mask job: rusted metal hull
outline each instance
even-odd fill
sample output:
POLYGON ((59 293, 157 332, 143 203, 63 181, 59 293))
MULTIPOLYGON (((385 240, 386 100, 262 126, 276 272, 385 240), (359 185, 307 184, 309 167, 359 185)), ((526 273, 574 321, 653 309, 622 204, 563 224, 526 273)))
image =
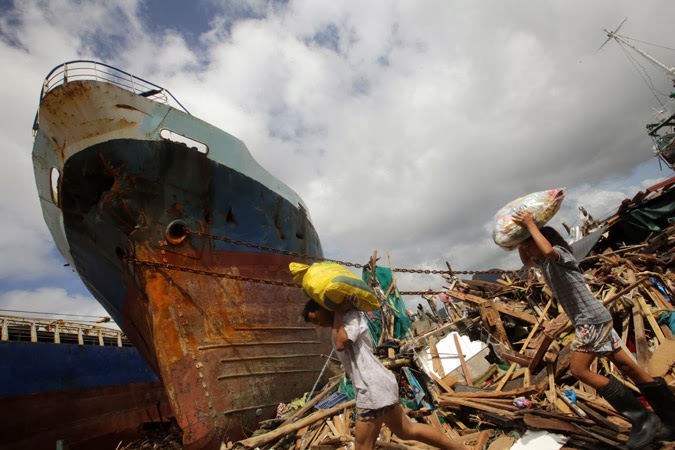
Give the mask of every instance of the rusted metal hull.
POLYGON ((9 450, 54 449, 58 440, 70 450, 82 450, 94 448, 114 450, 121 440, 128 442, 142 437, 142 427, 144 422, 158 422, 169 417, 171 410, 162 384, 143 361, 133 347, 100 346, 47 343, 15 342, 0 342, 0 408, 4 413, 0 424, 1 448, 9 450))
POLYGON ((277 405, 309 391, 320 373, 330 346, 328 333, 319 333, 299 317, 305 300, 300 289, 291 285, 288 263, 304 255, 322 256, 320 241, 300 198, 254 162, 244 145, 235 138, 183 112, 148 99, 144 96, 100 81, 65 81, 42 96, 33 155, 44 218, 62 255, 73 264, 86 286, 118 323, 161 378, 174 413, 184 433, 184 444, 191 449, 218 448, 221 442, 247 436, 259 421, 273 416, 277 405), (163 137, 167 129, 207 148, 203 152, 163 137), (55 167, 60 175, 57 189, 46 180, 55 167), (186 229, 206 233, 202 235, 181 233, 186 229), (143 265, 155 262, 163 267, 143 265))
POLYGON ((2 432, 2 449, 10 450, 54 449, 58 441, 63 442, 63 447, 72 450, 116 450, 120 442, 129 443, 143 437, 143 423, 148 422, 158 422, 160 418, 160 407, 167 418, 170 412, 164 391, 160 382, 117 385, 80 390, 51 392, 0 399, 0 403, 4 412, 0 432, 2 432))

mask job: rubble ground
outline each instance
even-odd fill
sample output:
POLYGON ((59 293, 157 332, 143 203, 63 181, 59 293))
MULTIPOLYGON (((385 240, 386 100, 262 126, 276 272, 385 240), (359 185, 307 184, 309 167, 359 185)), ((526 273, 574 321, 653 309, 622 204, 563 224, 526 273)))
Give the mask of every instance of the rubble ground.
MULTIPOLYGON (((399 377, 403 407, 411 419, 427 423, 471 445, 481 431, 488 430, 490 438, 486 448, 494 450, 509 449, 526 434, 560 437, 560 445, 549 448, 584 449, 624 448, 631 425, 591 388, 573 378, 569 371, 573 327, 535 269, 504 276, 494 282, 447 277, 449 288, 439 296, 446 301, 447 318, 430 321, 419 320, 402 340, 385 339, 378 343, 382 362, 399 377), (488 350, 477 356, 464 358, 463 346, 472 341, 482 341, 488 350), (451 337, 458 351, 454 356, 438 351, 438 344, 451 337), (459 367, 444 374, 443 361, 451 357, 459 359, 459 367), (430 365, 423 365, 424 355, 429 357, 430 365), (461 344, 457 336, 468 339, 461 344)), ((675 276, 672 269, 675 258, 675 224, 640 244, 606 248, 600 253, 591 253, 579 262, 592 293, 610 310, 623 344, 652 375, 663 377, 671 390, 675 391, 675 338, 673 334, 675 323, 675 276)), ((351 449, 354 441, 353 398, 349 395, 347 382, 341 375, 331 378, 305 405, 281 405, 279 417, 264 422, 252 436, 242 441, 224 443, 221 449, 351 449), (331 398, 341 402, 333 405, 331 398)), ((137 442, 117 447, 121 450, 181 449, 180 430, 173 426, 137 442)), ((401 441, 384 427, 376 447, 384 449, 428 449, 423 443, 401 441)), ((591 369, 607 376, 612 374, 640 396, 636 387, 604 358, 598 358, 591 369)), ((674 449, 674 443, 653 443, 649 449, 674 449)), ((394 325, 384 323, 384 331, 394 325)))

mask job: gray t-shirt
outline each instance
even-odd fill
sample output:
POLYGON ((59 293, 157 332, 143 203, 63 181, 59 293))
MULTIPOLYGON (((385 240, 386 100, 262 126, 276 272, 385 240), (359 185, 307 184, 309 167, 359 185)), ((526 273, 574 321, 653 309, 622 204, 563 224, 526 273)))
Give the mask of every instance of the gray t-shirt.
POLYGON ((371 409, 376 409, 398 403, 398 384, 393 373, 381 364, 379 360, 373 353, 373 349, 366 318, 358 309, 351 309, 344 314, 343 319, 344 327, 350 342, 343 351, 335 351, 347 374, 351 379, 355 390, 356 406, 360 408, 371 409))
POLYGON ((539 258, 534 261, 540 265, 542 274, 547 284, 570 319, 575 326, 583 324, 598 324, 607 322, 612 320, 612 316, 600 301, 594 297, 587 284, 575 258, 569 251, 560 246, 554 246, 560 256, 557 260, 539 258))

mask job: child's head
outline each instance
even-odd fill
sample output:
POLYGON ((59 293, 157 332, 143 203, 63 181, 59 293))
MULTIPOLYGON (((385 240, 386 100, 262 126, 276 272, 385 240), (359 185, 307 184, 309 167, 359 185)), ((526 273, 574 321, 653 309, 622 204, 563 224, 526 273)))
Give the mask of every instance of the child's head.
POLYGON ((313 300, 308 300, 303 310, 302 315, 306 322, 310 322, 317 326, 328 327, 332 326, 334 313, 324 308, 315 301, 313 300))
POLYGON ((553 246, 559 246, 571 252, 572 252, 572 249, 562 236, 553 228, 549 226, 545 226, 539 229, 542 234, 549 242, 553 246))
MULTIPOLYGON (((560 246, 571 252, 572 250, 563 237, 553 228, 548 226, 544 226, 539 229, 541 233, 548 241, 553 246, 560 246)), ((521 255, 525 255, 530 259, 534 260, 543 257, 543 255, 531 236, 519 245, 519 251, 521 255)))

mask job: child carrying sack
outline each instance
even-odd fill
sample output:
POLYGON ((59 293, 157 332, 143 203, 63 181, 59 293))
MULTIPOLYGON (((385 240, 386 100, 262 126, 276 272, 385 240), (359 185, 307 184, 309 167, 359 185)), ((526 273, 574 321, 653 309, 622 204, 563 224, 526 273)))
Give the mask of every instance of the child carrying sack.
POLYGON ((527 229, 517 224, 513 221, 513 215, 518 211, 527 211, 533 214, 537 227, 542 227, 556 214, 560 207, 564 198, 564 192, 565 188, 559 188, 533 193, 519 198, 509 203, 498 211, 494 219, 494 225, 492 236, 495 243, 505 250, 512 250, 525 240, 531 236, 527 229))
POLYGON ((289 267, 295 282, 301 283, 306 294, 312 299, 327 309, 335 311, 347 296, 353 295, 356 299, 354 306, 363 311, 375 311, 380 309, 379 301, 369 286, 362 280, 346 268, 336 263, 330 262, 317 262, 310 266, 299 263, 290 263, 289 267))

